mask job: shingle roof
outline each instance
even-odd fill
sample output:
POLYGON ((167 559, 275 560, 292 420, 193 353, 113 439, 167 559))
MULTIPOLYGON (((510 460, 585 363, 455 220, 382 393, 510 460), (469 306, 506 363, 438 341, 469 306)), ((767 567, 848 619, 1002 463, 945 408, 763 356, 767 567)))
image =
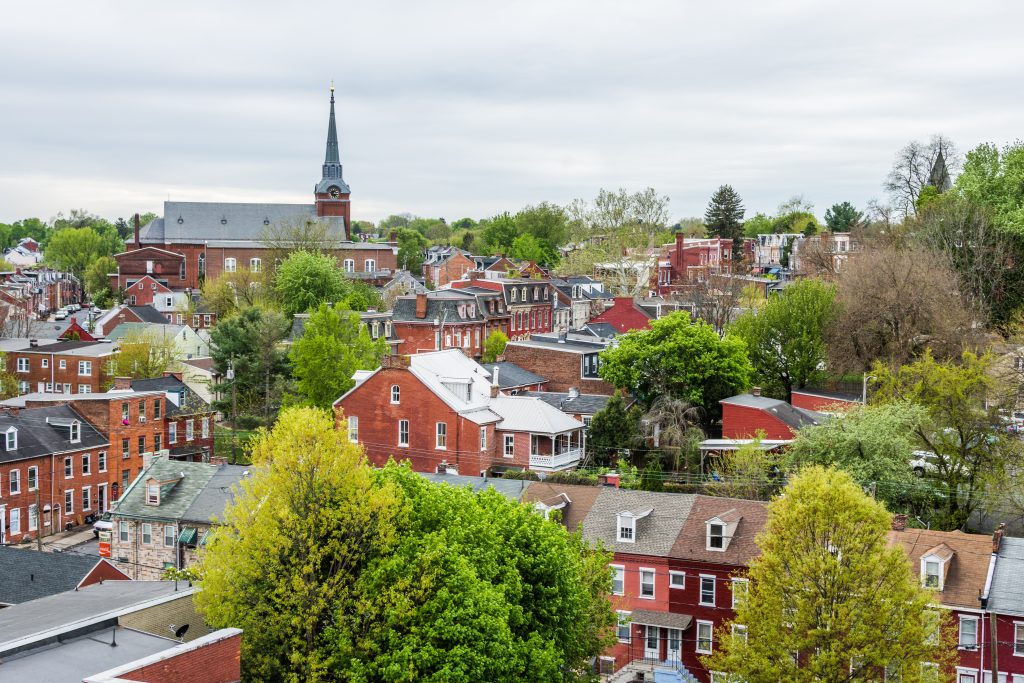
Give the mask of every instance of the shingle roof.
POLYGON ((671 557, 739 565, 745 565, 759 554, 756 538, 763 528, 767 520, 767 504, 763 502, 697 495, 689 516, 673 546, 671 557), (740 519, 725 551, 706 550, 707 521, 715 517, 728 522, 723 516, 740 519))
MULTIPOLYGON (((153 221, 140 229, 140 242, 153 244, 178 243, 231 242, 240 241, 259 242, 267 227, 291 221, 315 218, 315 204, 216 203, 212 202, 169 202, 164 202, 164 216, 153 221)), ((330 221, 338 226, 337 239, 344 239, 343 221, 330 221)))
POLYGON ((516 501, 524 499, 526 491, 538 483, 527 480, 518 480, 494 478, 487 478, 470 476, 430 473, 418 473, 424 478, 439 484, 447 484, 454 487, 470 486, 474 492, 478 492, 490 488, 510 499, 516 501))
POLYGON ((1004 537, 1001 542, 990 591, 988 608, 1002 614, 1010 614, 1018 616, 1024 616, 1024 539, 1004 537))
POLYGON ((70 553, 50 553, 29 549, 22 549, 0 546, 0 592, 0 604, 17 604, 74 589, 97 563, 100 558, 70 553))
POLYGON ((979 608, 979 596, 983 593, 991 557, 992 543, 989 535, 967 534, 957 531, 940 531, 908 528, 902 531, 889 531, 889 545, 901 544, 908 557, 914 575, 920 577, 920 558, 943 544, 954 552, 945 576, 943 590, 935 593, 935 600, 943 605, 979 608))
POLYGON ((127 308, 138 317, 142 322, 146 323, 167 324, 167 317, 151 305, 144 305, 142 306, 128 306, 127 308))
POLYGON ((511 362, 492 363, 482 364, 491 376, 493 381, 493 374, 495 369, 498 368, 498 383, 500 388, 504 389, 532 385, 547 382, 546 378, 537 375, 511 362))
POLYGON ((558 504, 563 493, 571 502, 561 510, 561 522, 571 531, 575 531, 586 517, 601 491, 603 487, 591 486, 551 484, 546 482, 534 482, 529 488, 523 500, 532 503, 541 502, 549 505, 558 504))
POLYGON ((134 518, 169 520, 173 521, 182 519, 197 497, 218 470, 217 466, 205 463, 167 460, 157 459, 137 477, 111 511, 115 518, 122 516, 134 518), (163 481, 178 479, 177 483, 168 491, 162 493, 159 505, 147 505, 146 500, 146 490, 145 481, 151 477, 163 481))
POLYGON ((520 396, 535 397, 567 414, 590 415, 596 414, 606 406, 611 397, 607 395, 583 394, 578 394, 575 398, 571 398, 567 392, 547 392, 527 391, 519 394, 520 396))
POLYGON ((15 414, 8 412, 0 412, 0 432, 4 432, 11 427, 17 428, 17 448, 9 451, 0 444, 0 462, 11 462, 56 453, 89 449, 109 445, 109 440, 82 417, 68 404, 42 407, 21 409, 15 414), (80 441, 76 443, 70 441, 70 422, 78 420, 80 427, 80 441))
POLYGON ((615 552, 668 557, 696 499, 693 494, 661 493, 613 488, 601 488, 596 500, 583 520, 583 537, 589 541, 601 541, 605 547, 615 552), (652 513, 637 522, 634 543, 618 542, 617 517, 620 512, 629 511, 636 512, 649 509, 652 513))
POLYGON ((213 521, 222 522, 225 509, 228 503, 234 500, 235 496, 238 492, 238 483, 249 475, 250 467, 237 465, 221 465, 217 469, 182 516, 181 520, 202 523, 209 523, 213 521))

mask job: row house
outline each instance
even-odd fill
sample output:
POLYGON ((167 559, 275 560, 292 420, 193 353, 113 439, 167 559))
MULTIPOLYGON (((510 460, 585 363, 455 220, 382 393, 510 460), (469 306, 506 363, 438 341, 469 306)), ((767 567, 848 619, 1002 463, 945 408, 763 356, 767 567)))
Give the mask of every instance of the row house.
POLYGON ((790 258, 790 267, 797 275, 808 276, 833 276, 839 273, 843 265, 852 254, 860 247, 849 232, 829 232, 796 239, 792 244, 790 258))
POLYGON ((151 418, 162 422, 163 429, 162 448, 154 448, 155 451, 166 450, 168 458, 176 460, 209 462, 214 455, 216 412, 212 406, 190 387, 183 382, 180 373, 165 373, 164 377, 141 379, 118 378, 115 382, 115 389, 128 390, 134 392, 163 392, 166 399, 165 408, 162 415, 155 415, 151 418))
POLYGON ((550 332, 553 324, 553 303, 552 288, 549 281, 541 279, 529 279, 505 278, 495 279, 480 277, 480 273, 472 272, 469 279, 452 282, 451 287, 458 290, 469 289, 486 289, 500 293, 509 316, 507 335, 511 339, 525 339, 530 335, 550 332))
POLYGON ((600 353, 609 347, 609 342, 588 336, 571 334, 561 336, 533 335, 527 339, 508 342, 504 352, 504 359, 548 380, 548 391, 567 392, 574 388, 585 394, 613 395, 615 387, 599 377, 600 353))
POLYGON ((397 342, 394 346, 398 353, 415 353, 456 348, 471 356, 480 356, 484 343, 491 332, 498 331, 508 334, 510 315, 499 292, 482 288, 472 288, 467 290, 447 289, 400 297, 395 300, 391 313, 391 322, 397 342))
POLYGON ((567 321, 556 321, 553 332, 563 334, 571 330, 580 330, 595 316, 604 311, 610 299, 610 295, 605 292, 603 284, 599 281, 588 276, 573 276, 566 278, 552 278, 551 283, 557 297, 557 303, 568 309, 567 321))
MULTIPOLYGON (((357 312, 362 326, 366 329, 372 340, 383 339, 389 346, 392 353, 396 353, 401 341, 397 336, 394 329, 392 311, 371 311, 357 312)), ((293 315, 291 331, 287 343, 293 343, 303 336, 311 314, 307 313, 293 315)))
POLYGON ((445 287, 453 281, 462 279, 471 271, 476 269, 476 265, 469 252, 450 246, 433 246, 426 250, 422 270, 422 275, 425 281, 437 288, 445 287))
POLYGON ((752 265, 759 270, 769 272, 773 269, 777 270, 788 263, 788 257, 793 243, 804 236, 800 233, 773 233, 771 234, 759 234, 752 240, 752 265))
POLYGON ((634 680, 650 675, 653 680, 709 682, 711 677, 699 658, 714 651, 717 629, 735 617, 734 606, 747 595, 746 566, 757 553, 756 537, 767 519, 766 503, 688 494, 659 493, 604 487, 575 486, 534 482, 523 497, 548 518, 555 512, 569 530, 579 529, 586 540, 612 551, 612 603, 618 617, 615 644, 600 657, 599 668, 606 675, 617 671, 621 680, 634 680))
POLYGON ((176 322, 176 317, 185 314, 172 312, 164 313, 149 304, 140 305, 122 304, 103 313, 94 323, 93 328, 95 333, 102 336, 108 335, 118 326, 125 323, 152 324, 168 324, 176 322))
POLYGON ((43 257, 39 243, 30 237, 20 239, 17 245, 4 250, 3 255, 3 260, 17 267, 31 267, 35 266, 41 262, 43 257))
POLYGON ((31 392, 44 393, 83 394, 102 392, 109 382, 110 365, 117 351, 116 346, 108 341, 91 342, 33 338, 29 339, 5 339, 0 342, 0 349, 6 353, 7 371, 17 379, 20 394, 26 394, 31 392))
POLYGON ((191 297, 191 290, 171 289, 169 281, 165 278, 158 279, 148 274, 137 279, 127 278, 123 292, 125 301, 129 306, 151 306, 158 311, 164 314, 186 311, 189 306, 191 297))
POLYGON ((133 482, 111 511, 112 524, 109 558, 132 578, 138 580, 159 580, 166 569, 184 569, 196 565, 197 553, 204 547, 212 525, 223 522, 224 511, 238 490, 238 485, 248 474, 248 467, 221 463, 185 462, 157 457, 133 482))
POLYGON ((722 238, 689 238, 679 231, 675 237, 675 242, 665 247, 659 257, 655 283, 651 288, 659 295, 669 295, 688 285, 706 281, 710 276, 731 270, 733 240, 722 238))
POLYGON ((11 308, 9 316, 20 323, 13 328, 18 335, 24 334, 29 321, 35 320, 67 305, 81 302, 81 290, 79 280, 72 275, 44 267, 24 268, 0 273, 0 299, 11 308))
POLYGON ((1024 683, 1024 591, 1021 584, 1024 576, 1024 539, 1004 537, 1002 530, 997 529, 992 539, 992 551, 995 555, 994 567, 987 589, 980 602, 983 612, 978 623, 978 658, 981 677, 977 676, 978 671, 960 671, 957 683, 976 683, 990 680, 993 669, 998 670, 998 683, 1024 683))
POLYGON ((390 458, 407 462, 418 472, 449 472, 475 475, 489 470, 522 469, 554 471, 572 468, 580 461, 583 451, 583 424, 536 398, 501 395, 497 378, 457 349, 404 356, 386 356, 380 369, 356 372, 356 385, 334 403, 337 427, 345 431, 352 442, 362 444, 371 463, 382 466, 390 458))

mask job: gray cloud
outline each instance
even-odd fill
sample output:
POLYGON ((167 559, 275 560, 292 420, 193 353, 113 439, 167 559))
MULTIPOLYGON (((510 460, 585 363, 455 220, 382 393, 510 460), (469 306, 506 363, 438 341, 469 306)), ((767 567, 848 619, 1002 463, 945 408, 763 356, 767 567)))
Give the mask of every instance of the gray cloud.
POLYGON ((320 169, 326 124, 327 81, 336 79, 342 152, 357 217, 377 219, 397 210, 444 217, 482 216, 532 203, 594 196, 598 188, 653 186, 671 197, 674 216, 701 214, 714 187, 728 181, 743 195, 749 211, 767 210, 800 193, 822 210, 837 200, 862 204, 876 196, 898 146, 940 131, 968 149, 983 141, 1005 142, 1020 137, 1020 74, 1024 52, 1017 35, 1024 8, 1012 3, 892 2, 831 3, 802 1, 707 3, 590 1, 555 2, 201 3, 51 3, 4 9, 0 32, 0 221, 84 207, 110 217, 160 208, 163 199, 307 201, 320 169))

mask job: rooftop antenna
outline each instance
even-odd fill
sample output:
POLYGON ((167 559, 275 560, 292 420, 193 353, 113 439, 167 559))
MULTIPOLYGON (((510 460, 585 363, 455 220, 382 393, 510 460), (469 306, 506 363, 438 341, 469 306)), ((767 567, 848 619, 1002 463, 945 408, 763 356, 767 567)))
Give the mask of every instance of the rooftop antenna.
POLYGON ((189 624, 186 623, 176 629, 172 623, 169 627, 169 630, 172 630, 175 636, 178 640, 183 642, 183 638, 189 629, 189 624))

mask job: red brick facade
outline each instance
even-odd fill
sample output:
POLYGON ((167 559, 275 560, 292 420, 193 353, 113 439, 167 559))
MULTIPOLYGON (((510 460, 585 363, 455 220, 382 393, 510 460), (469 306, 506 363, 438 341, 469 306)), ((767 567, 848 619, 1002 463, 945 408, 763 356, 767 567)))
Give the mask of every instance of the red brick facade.
POLYGON ((771 440, 788 440, 794 438, 795 433, 789 426, 769 413, 757 408, 737 405, 722 402, 723 415, 722 420, 722 437, 728 439, 746 439, 755 438, 759 432, 763 432, 763 438, 771 440))
POLYGON ((590 320, 595 323, 609 323, 621 333, 625 333, 630 331, 648 329, 650 325, 651 317, 642 310, 638 308, 631 297, 614 297, 612 306, 590 320))
POLYGON ((459 280, 475 268, 475 263, 459 251, 455 251, 444 262, 437 264, 423 264, 423 275, 425 279, 436 287, 444 287, 455 280, 459 280))
POLYGON ((206 637, 213 641, 197 647, 193 643, 188 646, 181 646, 181 651, 128 671, 118 670, 118 680, 133 681, 140 683, 233 683, 241 679, 240 662, 241 633, 234 633, 221 638, 214 638, 217 632, 206 637))
POLYGON ((109 382, 109 363, 115 354, 114 345, 108 342, 89 343, 85 342, 60 342, 56 344, 31 346, 27 339, 24 349, 6 352, 7 370, 18 380, 20 393, 101 393, 109 382), (75 353, 76 348, 90 348, 90 354, 75 353), (95 352, 98 346, 108 347, 95 352))
POLYGON ((555 349, 524 345, 508 344, 505 349, 504 356, 506 360, 547 379, 547 391, 558 392, 565 392, 572 388, 578 388, 582 394, 612 395, 615 389, 611 384, 599 378, 584 377, 582 366, 583 354, 555 349))

